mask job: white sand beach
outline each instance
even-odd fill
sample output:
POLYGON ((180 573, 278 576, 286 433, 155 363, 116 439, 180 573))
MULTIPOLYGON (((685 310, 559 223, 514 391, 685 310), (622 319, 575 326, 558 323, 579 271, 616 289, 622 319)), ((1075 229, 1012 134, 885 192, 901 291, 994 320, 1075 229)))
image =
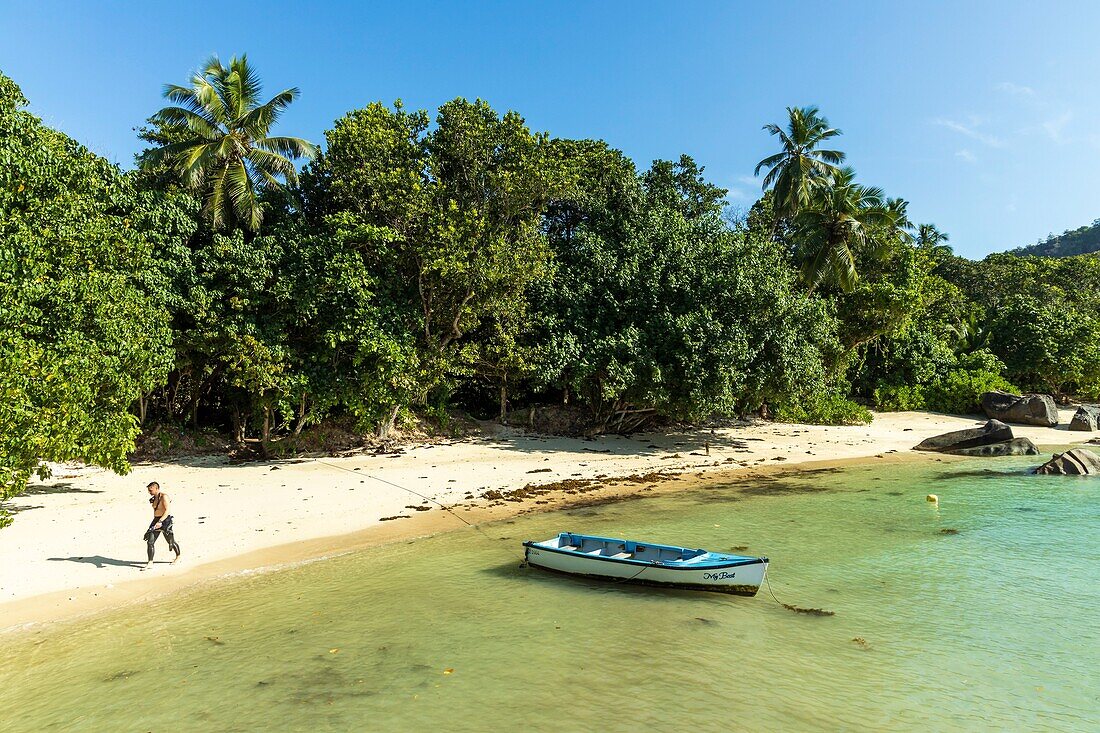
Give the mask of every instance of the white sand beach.
MULTIPOLYGON (((877 414, 871 426, 833 427, 765 423, 742 427, 585 440, 531 435, 504 429, 494 436, 405 446, 391 453, 244 463, 209 457, 138 465, 126 476, 84 466, 56 466, 52 477, 10 503, 16 514, 13 524, 0 532, 0 630, 70 617, 169 592, 221 576, 302 561, 353 548, 464 527, 461 521, 435 504, 455 505, 455 514, 476 521, 640 490, 639 482, 614 482, 615 478, 658 472, 682 476, 661 486, 669 491, 700 475, 911 453, 912 446, 931 435, 981 424, 976 418, 911 412, 877 414), (169 495, 183 559, 176 565, 163 539, 158 542, 156 565, 146 572, 143 534, 151 516, 145 485, 155 479, 169 495), (600 486, 581 495, 568 488, 534 498, 502 500, 493 492, 570 479, 600 480, 600 486)), ((1064 445, 1088 440, 1092 435, 1065 430, 1073 411, 1064 409, 1060 428, 1014 427, 1015 435, 1028 437, 1039 445, 1064 445)))

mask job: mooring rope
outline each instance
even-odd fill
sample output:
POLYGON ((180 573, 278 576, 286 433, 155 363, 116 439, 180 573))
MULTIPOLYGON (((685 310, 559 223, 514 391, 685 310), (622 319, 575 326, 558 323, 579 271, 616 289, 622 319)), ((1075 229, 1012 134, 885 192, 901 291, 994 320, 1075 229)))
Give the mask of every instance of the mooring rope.
POLYGON ((768 574, 769 565, 765 563, 763 577, 768 589, 769 593, 775 602, 784 608, 793 612, 811 615, 822 616, 831 616, 836 615, 834 611, 818 608, 804 608, 790 604, 784 603, 777 598, 772 588, 768 574))
POLYGON ((614 579, 612 582, 615 584, 628 582, 633 580, 640 576, 642 572, 658 565, 656 563, 652 563, 644 566, 636 573, 634 575, 627 577, 614 579))
POLYGON ((318 463, 359 476, 364 476, 406 492, 437 505, 443 510, 463 523, 475 530, 496 546, 500 546, 497 540, 491 537, 479 526, 467 520, 458 514, 451 508, 432 497, 421 493, 396 483, 379 477, 369 473, 346 468, 320 459, 315 459, 318 463))

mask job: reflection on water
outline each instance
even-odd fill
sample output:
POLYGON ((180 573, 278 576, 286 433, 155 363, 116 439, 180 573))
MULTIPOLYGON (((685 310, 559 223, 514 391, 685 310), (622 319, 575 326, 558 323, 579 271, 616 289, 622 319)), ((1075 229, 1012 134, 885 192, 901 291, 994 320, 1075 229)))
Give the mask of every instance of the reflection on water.
POLYGON ((726 731, 736 729, 1100 730, 1100 637, 1095 619, 1100 596, 1100 481, 1027 476, 1021 469, 1035 460, 1008 458, 952 463, 884 464, 707 487, 693 492, 522 518, 486 528, 493 541, 469 530, 365 551, 280 572, 216 583, 184 596, 74 625, 4 639, 0 728, 5 731, 98 730, 484 731, 595 728, 604 731, 726 731), (751 599, 579 581, 519 567, 520 541, 567 530, 769 555, 775 592, 783 602, 836 611, 832 618, 794 614, 776 605, 765 592, 751 599), (940 507, 924 501, 934 483, 940 507))

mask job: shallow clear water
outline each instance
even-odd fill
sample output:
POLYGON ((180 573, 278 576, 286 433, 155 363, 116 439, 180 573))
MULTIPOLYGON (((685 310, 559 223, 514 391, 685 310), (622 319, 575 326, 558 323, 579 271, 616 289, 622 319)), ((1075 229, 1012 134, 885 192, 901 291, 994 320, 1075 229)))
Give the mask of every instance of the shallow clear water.
POLYGON ((7 731, 98 730, 477 731, 491 730, 716 731, 747 729, 1100 730, 1100 480, 1025 475, 1034 458, 870 465, 705 487, 692 492, 527 517, 485 526, 494 542, 470 530, 369 550, 274 573, 222 581, 176 598, 39 632, 2 638, 0 729, 7 731), (833 610, 835 617, 808 617, 782 609, 763 591, 754 598, 647 589, 566 578, 519 567, 519 541, 549 537, 562 529, 769 555, 775 592, 784 602, 833 610), (929 492, 941 496, 938 510, 924 500, 929 492))

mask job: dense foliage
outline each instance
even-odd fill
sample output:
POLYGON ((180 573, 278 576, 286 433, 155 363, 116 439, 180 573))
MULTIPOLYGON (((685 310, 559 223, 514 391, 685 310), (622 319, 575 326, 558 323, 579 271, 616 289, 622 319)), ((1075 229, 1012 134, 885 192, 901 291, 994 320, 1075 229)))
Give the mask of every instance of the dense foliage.
POLYGON ((1064 257, 1094 253, 1100 251, 1100 219, 1096 219, 1091 224, 1071 230, 1067 230, 1059 235, 1050 234, 1045 238, 1029 246, 1020 247, 1011 251, 1012 254, 1023 256, 1064 257))
POLYGON ((707 415, 755 412, 768 403, 803 400, 828 387, 827 361, 839 350, 834 319, 823 301, 802 297, 795 274, 774 244, 754 234, 729 228, 720 216, 725 192, 704 182, 701 169, 686 155, 676 164, 660 161, 639 178, 619 153, 593 144, 577 148, 572 161, 582 173, 572 198, 557 203, 557 218, 576 224, 549 230, 557 268, 555 277, 542 282, 534 295, 535 310, 541 315, 535 340, 541 352, 536 384, 575 396, 592 409, 595 429, 634 429, 656 414, 693 420, 707 415), (583 174, 610 156, 616 180, 583 174), (615 201, 631 202, 621 209, 615 201))
POLYGON ((42 461, 83 460, 123 471, 138 430, 138 418, 130 411, 142 395, 164 381, 172 362, 167 314, 151 273, 151 254, 173 231, 185 232, 193 225, 188 212, 153 192, 137 190, 118 170, 20 108, 26 103, 15 83, 0 74, 0 392, 0 499, 21 490, 42 461))
POLYGON ((766 126, 781 149, 761 162, 765 193, 743 220, 727 216, 724 193, 688 155, 641 169, 604 141, 555 139, 532 131, 517 112, 499 113, 483 101, 452 100, 434 114, 375 102, 341 116, 327 133, 324 153, 302 139, 270 135, 280 111, 298 95, 292 88, 262 104, 259 79, 243 58, 207 64, 186 86, 167 87, 175 106, 156 112, 138 134, 150 147, 138 157, 138 170, 125 174, 18 108, 25 103, 12 81, 0 76, 0 482, 5 495, 20 490, 42 461, 76 458, 122 470, 140 427, 169 422, 222 430, 267 452, 307 427, 337 417, 384 437, 412 412, 441 415, 456 405, 483 419, 565 404, 578 432, 633 431, 665 421, 752 415, 804 422, 848 423, 869 421, 868 407, 975 412, 982 391, 1019 388, 1100 397, 1100 259, 993 256, 977 263, 954 256, 936 226, 910 222, 905 201, 861 182, 835 145, 840 135, 815 108, 789 108, 786 123, 766 126), (290 160, 313 157, 299 176, 290 160))

